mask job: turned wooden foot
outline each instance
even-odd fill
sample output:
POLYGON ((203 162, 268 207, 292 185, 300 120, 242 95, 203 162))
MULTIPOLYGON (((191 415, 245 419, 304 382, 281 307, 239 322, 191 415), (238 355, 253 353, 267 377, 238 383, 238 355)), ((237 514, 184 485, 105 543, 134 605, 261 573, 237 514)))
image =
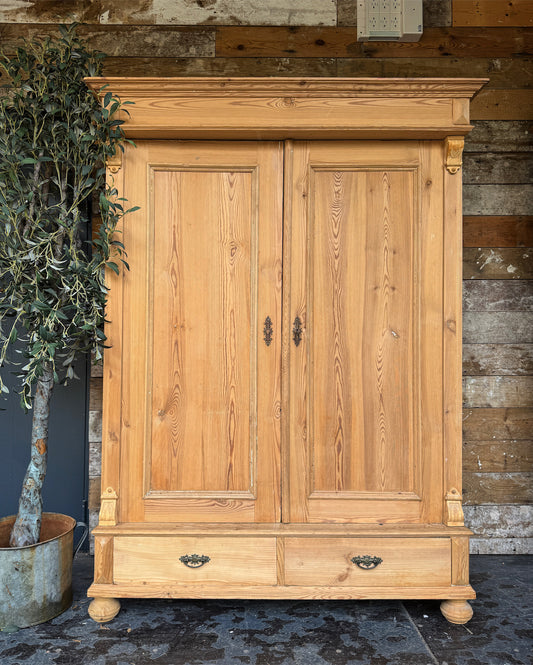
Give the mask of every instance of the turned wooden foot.
POLYGON ((116 598, 98 597, 93 599, 88 608, 88 613, 93 620, 100 623, 104 623, 112 620, 118 613, 120 609, 120 603, 116 598))
POLYGON ((441 611, 444 617, 450 622, 454 624, 465 624, 473 617, 473 611, 467 600, 444 600, 440 606, 441 611))

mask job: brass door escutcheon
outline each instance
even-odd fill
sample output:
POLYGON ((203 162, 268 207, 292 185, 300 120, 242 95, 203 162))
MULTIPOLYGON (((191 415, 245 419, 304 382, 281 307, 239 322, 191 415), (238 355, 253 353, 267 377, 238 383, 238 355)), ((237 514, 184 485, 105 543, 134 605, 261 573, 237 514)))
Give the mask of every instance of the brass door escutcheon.
POLYGON ((296 315, 293 325, 293 340, 296 347, 300 344, 302 337, 303 332, 301 319, 296 315))
POLYGON ((271 317, 267 316, 264 323, 264 328, 263 330, 265 343, 268 347, 271 344, 273 335, 273 330, 271 317))
POLYGON ((204 555, 190 554, 192 555, 185 555, 181 556, 179 560, 186 566, 190 568, 197 568, 201 567, 210 561, 210 556, 204 555))
POLYGON ((350 560, 359 567, 366 570, 369 570, 377 567, 383 560, 379 557, 367 555, 362 556, 355 556, 350 560))

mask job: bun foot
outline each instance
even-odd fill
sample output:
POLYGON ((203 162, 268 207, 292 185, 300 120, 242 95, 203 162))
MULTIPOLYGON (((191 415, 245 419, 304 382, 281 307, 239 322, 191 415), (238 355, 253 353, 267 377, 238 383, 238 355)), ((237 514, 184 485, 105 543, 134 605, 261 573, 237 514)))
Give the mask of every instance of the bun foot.
POLYGON ((467 600, 444 600, 440 606, 441 611, 443 615, 450 623, 457 624, 465 624, 473 617, 473 611, 467 600))
POLYGON ((120 603, 116 598, 98 597, 93 599, 88 608, 89 616, 95 621, 99 623, 105 623, 111 621, 118 613, 120 609, 120 603))

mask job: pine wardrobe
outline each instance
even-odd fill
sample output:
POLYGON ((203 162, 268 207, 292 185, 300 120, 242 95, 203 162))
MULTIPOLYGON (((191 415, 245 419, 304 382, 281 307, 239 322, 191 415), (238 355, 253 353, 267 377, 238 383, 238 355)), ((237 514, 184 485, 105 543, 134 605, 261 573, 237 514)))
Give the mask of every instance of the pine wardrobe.
POLYGON ((104 85, 132 105, 124 118, 126 135, 135 141, 108 163, 108 173, 119 193, 140 210, 125 216, 122 231, 131 270, 108 276, 111 291, 106 331, 110 345, 104 360, 103 465, 100 519, 95 535, 95 572, 89 613, 96 621, 107 622, 120 610, 119 597, 166 598, 439 599, 446 619, 462 624, 471 618, 468 560, 469 530, 464 526, 461 490, 461 165, 464 137, 469 131, 469 100, 485 81, 474 79, 102 78, 87 81, 96 92, 104 85))

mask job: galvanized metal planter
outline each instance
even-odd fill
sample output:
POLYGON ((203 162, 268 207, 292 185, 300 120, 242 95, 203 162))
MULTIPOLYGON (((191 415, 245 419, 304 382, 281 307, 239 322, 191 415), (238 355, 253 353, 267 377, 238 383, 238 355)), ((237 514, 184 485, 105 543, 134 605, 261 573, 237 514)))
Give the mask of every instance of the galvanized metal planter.
POLYGON ((9 535, 16 516, 6 517, 0 520, 0 629, 21 628, 45 622, 57 616, 69 608, 72 602, 72 579, 73 533, 76 526, 84 527, 84 532, 74 554, 78 551, 87 536, 88 530, 87 525, 68 516, 54 513, 43 513, 40 542, 31 546, 15 548, 9 547, 9 535))

